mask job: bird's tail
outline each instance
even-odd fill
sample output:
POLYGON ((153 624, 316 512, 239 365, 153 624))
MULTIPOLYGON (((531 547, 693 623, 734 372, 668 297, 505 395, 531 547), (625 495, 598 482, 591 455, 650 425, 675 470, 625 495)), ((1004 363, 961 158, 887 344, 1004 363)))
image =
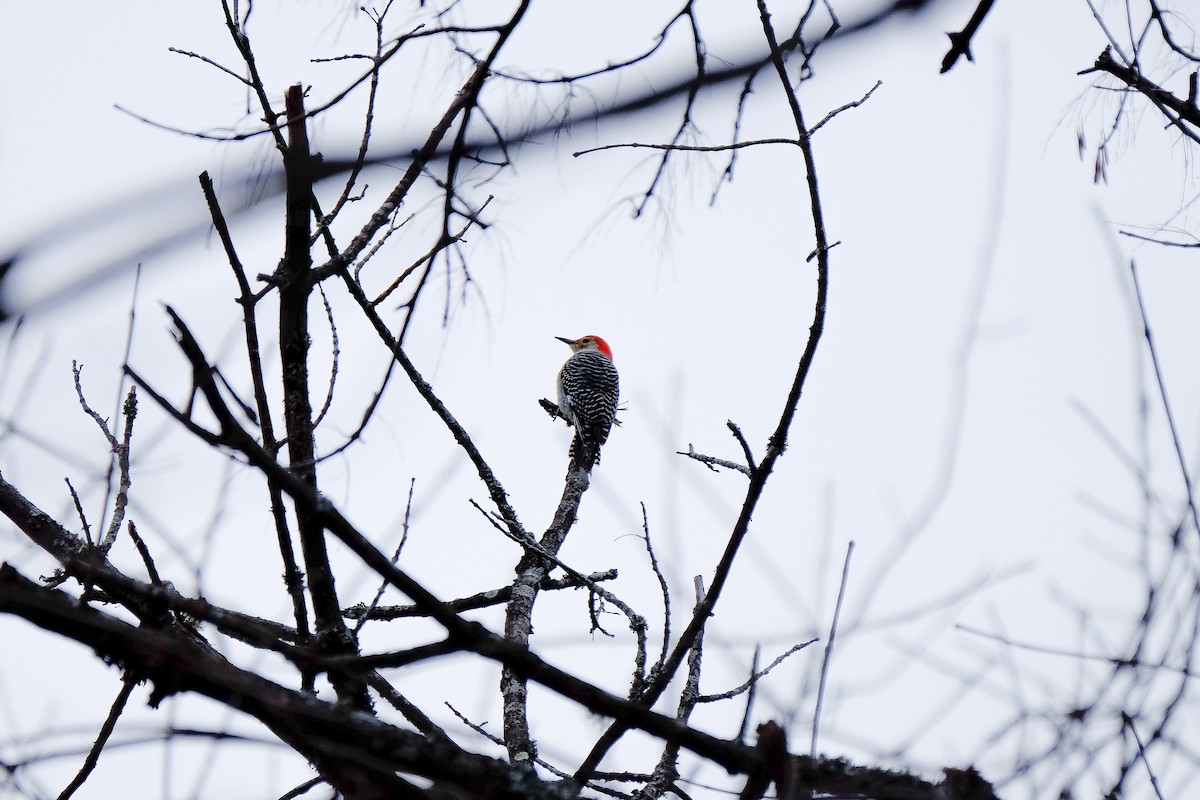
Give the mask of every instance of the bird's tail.
POLYGON ((591 437, 585 437, 581 432, 577 430, 570 447, 569 454, 571 460, 582 465, 588 470, 600 462, 600 449, 598 443, 591 437))

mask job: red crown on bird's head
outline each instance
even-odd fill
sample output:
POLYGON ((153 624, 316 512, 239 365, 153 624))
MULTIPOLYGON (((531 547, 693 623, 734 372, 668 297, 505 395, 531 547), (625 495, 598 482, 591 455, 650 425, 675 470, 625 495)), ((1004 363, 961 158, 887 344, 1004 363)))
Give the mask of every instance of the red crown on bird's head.
POLYGON ((572 339, 565 337, 554 337, 571 346, 573 352, 577 352, 594 349, 598 350, 607 356, 610 360, 614 358, 611 348, 605 339, 597 335, 589 334, 577 339, 572 339))
POLYGON ((605 339, 597 335, 589 334, 579 339, 581 343, 589 339, 594 341, 598 349, 611 359, 614 357, 610 346, 605 339))

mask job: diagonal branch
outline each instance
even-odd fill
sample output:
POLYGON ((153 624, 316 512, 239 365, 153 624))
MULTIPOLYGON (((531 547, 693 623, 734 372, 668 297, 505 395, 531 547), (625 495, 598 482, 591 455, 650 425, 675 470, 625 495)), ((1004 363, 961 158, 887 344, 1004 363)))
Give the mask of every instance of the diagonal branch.
MULTIPOLYGON (((137 627, 82 605, 61 591, 43 589, 6 564, 0 567, 0 611, 15 614, 46 630, 88 645, 106 660, 121 665, 129 674, 154 680, 159 698, 175 692, 194 691, 254 717, 310 761, 332 785, 349 800, 376 800, 417 797, 413 784, 396 774, 398 770, 458 785, 495 787, 496 797, 518 798, 528 796, 504 787, 510 784, 507 765, 494 759, 464 752, 446 740, 434 740, 389 726, 366 714, 356 713, 303 692, 291 690, 248 671, 237 668, 208 646, 169 630, 137 627)), ((541 797, 556 796, 544 786, 541 797)))
MULTIPOLYGON (((712 613, 732 569, 733 562, 748 531, 751 518, 777 460, 785 450, 789 431, 823 331, 828 290, 829 245, 825 229, 811 140, 798 100, 788 77, 781 47, 777 41, 764 0, 758 0, 759 13, 774 65, 790 107, 804 161, 816 242, 817 268, 817 288, 815 308, 807 342, 777 426, 761 463, 753 472, 742 508, 713 576, 709 591, 697 605, 691 619, 661 670, 647 686, 639 700, 650 707, 661 697, 712 613)), ((576 783, 583 784, 593 775, 603 757, 630 727, 621 720, 616 720, 605 731, 575 773, 576 783)))
MULTIPOLYGON (((264 448, 274 458, 280 449, 275 436, 273 417, 263 371, 260 341, 255 310, 259 296, 252 291, 245 269, 238 256, 223 212, 218 201, 211 177, 206 171, 198 177, 208 206, 213 225, 221 241, 240 292, 237 302, 242 308, 246 353, 256 405, 256 415, 264 448)), ((276 483, 268 479, 267 484, 273 522, 284 570, 283 580, 291 602, 297 630, 303 638, 309 637, 309 622, 303 586, 303 575, 298 565, 283 501, 283 494, 276 483)))

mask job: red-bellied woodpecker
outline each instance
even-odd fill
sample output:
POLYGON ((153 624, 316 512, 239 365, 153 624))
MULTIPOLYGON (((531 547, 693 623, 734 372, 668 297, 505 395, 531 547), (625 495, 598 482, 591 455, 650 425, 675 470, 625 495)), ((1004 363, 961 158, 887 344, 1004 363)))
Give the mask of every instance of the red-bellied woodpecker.
POLYGON ((570 452, 572 458, 587 469, 600 461, 600 447, 607 441, 617 408, 619 391, 618 374, 613 362, 611 349, 603 338, 591 334, 577 339, 555 337, 571 346, 572 353, 558 374, 558 403, 561 414, 576 429, 570 452))

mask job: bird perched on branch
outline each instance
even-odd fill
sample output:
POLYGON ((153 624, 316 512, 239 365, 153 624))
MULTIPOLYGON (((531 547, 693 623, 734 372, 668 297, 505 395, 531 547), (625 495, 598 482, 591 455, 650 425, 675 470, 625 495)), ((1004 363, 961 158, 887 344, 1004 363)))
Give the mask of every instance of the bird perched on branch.
POLYGON ((574 427, 575 434, 570 451, 572 459, 589 470, 600 460, 600 448, 606 441, 615 419, 619 393, 618 373, 614 365, 611 348, 603 338, 595 335, 587 335, 577 339, 555 337, 571 346, 572 354, 563 365, 558 376, 558 414, 574 427))

